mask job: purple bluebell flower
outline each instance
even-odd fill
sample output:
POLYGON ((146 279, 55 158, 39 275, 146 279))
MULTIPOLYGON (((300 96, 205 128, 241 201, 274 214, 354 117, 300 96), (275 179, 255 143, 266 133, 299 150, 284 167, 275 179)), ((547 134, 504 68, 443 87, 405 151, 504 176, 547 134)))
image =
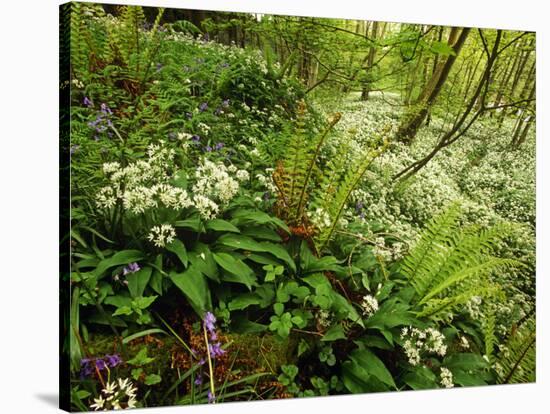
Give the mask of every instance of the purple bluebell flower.
POLYGON ((88 377, 93 374, 93 367, 91 363, 93 361, 89 358, 84 358, 80 360, 81 370, 80 372, 81 378, 88 377))
POLYGON ((157 63, 156 67, 156 71, 159 72, 160 72, 163 66, 161 63, 157 63))
POLYGON ((216 144, 214 148, 216 150, 220 150, 224 147, 224 143, 222 142, 220 142, 216 144))
POLYGON ((83 102, 83 104, 89 108, 93 107, 93 103, 88 97, 84 97, 83 102))
POLYGON ((208 33, 206 33, 203 38, 205 42, 208 42, 209 41, 209 37, 208 33))
POLYGON ((207 361, 203 358, 201 358, 198 363, 199 366, 201 366, 205 364, 206 362, 207 361))
POLYGON ((212 394, 210 390, 209 390, 207 395, 208 399, 208 403, 210 404, 215 403, 216 397, 212 394))
POLYGON ((207 311, 204 317, 204 325, 208 332, 212 332, 216 330, 215 322, 216 324, 216 319, 213 313, 207 311))
POLYGON ((212 147, 210 146, 206 146, 205 149, 206 152, 210 152, 212 151, 212 147))
POLYGON ((198 385, 202 385, 203 380, 202 377, 203 376, 199 376, 195 379, 194 384, 198 386, 198 385))
POLYGON ((134 273, 140 270, 141 269, 138 263, 134 262, 129 264, 127 265, 129 266, 124 267, 123 271, 123 275, 126 275, 130 273, 134 273))
POLYGON ((107 366, 106 362, 102 359, 96 359, 95 361, 95 365, 96 367, 99 371, 104 370, 107 366))
POLYGON ((199 111, 202 112, 206 111, 208 107, 208 103, 206 102, 204 102, 199 105, 199 111))
POLYGON ((104 103, 102 103, 101 106, 101 111, 102 113, 111 115, 112 113, 111 109, 104 103))
POLYGON ((362 201, 358 201, 356 204, 356 211, 359 211, 363 209, 363 203, 362 201))
POLYGON ((201 138, 200 137, 199 135, 193 135, 191 139, 193 140, 191 141, 198 142, 199 142, 201 138))
POLYGON ((106 355, 105 358, 107 366, 111 368, 115 367, 121 363, 122 363, 122 361, 121 357, 117 354, 112 354, 114 355, 106 355))
POLYGON ((223 112, 222 108, 220 107, 219 107, 214 111, 214 115, 217 116, 221 115, 223 112))
POLYGON ((226 99, 222 101, 222 107, 227 108, 229 106, 230 100, 228 99, 226 99))
POLYGON ((221 348, 221 345, 218 341, 217 343, 209 345, 210 353, 211 357, 214 359, 223 355, 227 352, 221 348))

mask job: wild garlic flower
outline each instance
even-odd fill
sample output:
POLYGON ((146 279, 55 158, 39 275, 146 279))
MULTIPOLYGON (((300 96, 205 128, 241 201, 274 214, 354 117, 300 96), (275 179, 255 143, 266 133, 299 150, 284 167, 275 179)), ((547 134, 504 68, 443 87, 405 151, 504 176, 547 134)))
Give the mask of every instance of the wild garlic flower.
POLYGON ((193 201, 202 218, 206 220, 214 218, 218 213, 221 205, 222 207, 226 205, 232 200, 239 190, 239 182, 229 175, 233 168, 227 167, 221 162, 215 163, 205 158, 197 169, 195 175, 196 181, 192 188, 193 196, 193 201))
POLYGON ((363 314, 369 317, 371 316, 378 310, 379 306, 377 299, 371 295, 367 295, 362 298, 361 307, 363 310, 363 314))
POLYGON ((317 313, 317 322, 320 326, 324 328, 328 328, 331 324, 331 314, 329 311, 323 310, 319 310, 317 313))
POLYGON ((137 403, 136 397, 137 389, 128 378, 124 379, 118 379, 118 381, 114 381, 106 384, 104 389, 102 389, 98 398, 94 398, 94 403, 90 405, 90 409, 94 409, 96 411, 105 411, 135 408, 137 403))
POLYGON ((155 246, 160 247, 165 247, 166 244, 170 244, 176 236, 175 230, 173 226, 168 224, 163 224, 159 226, 154 226, 151 230, 148 236, 148 240, 152 242, 155 246))
POLYGON ((210 199, 202 195, 195 195, 193 198, 195 208, 199 211, 199 213, 203 219, 208 220, 215 218, 219 211, 219 206, 210 199))
POLYGON ((248 181, 250 176, 247 170, 239 170, 236 172, 236 176, 237 180, 242 181, 240 182, 247 181, 248 181))
POLYGON ((464 336, 460 336, 460 346, 464 349, 469 349, 470 347, 470 345, 467 338, 464 336))
POLYGON ((309 217, 311 221, 318 229, 322 229, 330 226, 332 222, 329 214, 322 208, 317 208, 312 212, 307 212, 307 216, 309 217))
POLYGON ((440 379, 441 377, 440 383, 443 387, 448 388, 450 388, 454 387, 453 379, 453 375, 451 371, 447 368, 443 367, 441 367, 440 372, 440 379))
POLYGON ((401 330, 401 339, 404 341, 402 345, 403 348, 410 364, 414 366, 418 365, 425 354, 434 354, 442 357, 446 355, 447 347, 444 343, 446 337, 434 328, 428 328, 425 330, 421 330, 417 328, 406 327, 401 330))

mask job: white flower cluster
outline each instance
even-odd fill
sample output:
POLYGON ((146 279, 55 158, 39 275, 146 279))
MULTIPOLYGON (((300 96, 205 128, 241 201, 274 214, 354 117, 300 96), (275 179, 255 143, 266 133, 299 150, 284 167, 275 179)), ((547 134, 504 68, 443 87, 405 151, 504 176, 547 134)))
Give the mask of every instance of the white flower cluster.
POLYGON ((482 313, 480 308, 482 301, 482 297, 478 296, 474 296, 470 298, 470 299, 466 304, 465 306, 468 313, 473 320, 480 320, 482 316, 482 313))
POLYGON ((272 168, 267 168, 265 171, 265 175, 260 173, 256 175, 256 177, 258 181, 262 186, 266 188, 267 192, 268 192, 273 195, 277 194, 278 190, 273 180, 273 175, 274 169, 272 168))
POLYGON ((176 233, 174 227, 169 224, 163 224, 159 226, 154 226, 150 231, 148 236, 148 240, 152 242, 155 246, 160 247, 164 247, 168 244, 172 243, 176 237, 176 233))
POLYGON ((379 306, 377 299, 371 295, 367 295, 362 298, 361 307, 363 310, 363 314, 369 317, 371 316, 378 310, 379 306))
POLYGON ((320 326, 324 328, 328 328, 331 324, 331 314, 329 311, 323 310, 319 310, 317 313, 317 322, 320 326))
POLYGON ((419 364, 424 353, 425 354, 434 354, 442 357, 446 355, 447 347, 444 343, 445 339, 444 335, 434 328, 428 328, 424 330, 421 330, 417 328, 406 327, 402 329, 401 335, 401 339, 404 340, 403 344, 403 348, 410 364, 414 366, 419 364))
POLYGON ((100 189, 96 196, 96 203, 100 208, 109 209, 121 201, 124 209, 135 214, 140 214, 151 208, 156 208, 162 205, 169 208, 180 209, 191 207, 192 203, 186 191, 168 184, 171 178, 169 172, 175 153, 173 149, 167 149, 162 142, 158 145, 152 144, 147 148, 148 161, 139 160, 122 168, 119 162, 109 162, 103 164, 103 173, 109 178, 109 185, 100 189))
POLYGON ((90 405, 90 409, 94 409, 96 411, 105 411, 127 409, 135 408, 137 403, 136 398, 137 389, 128 378, 124 379, 118 379, 118 382, 107 383, 100 393, 99 397, 94 399, 94 403, 90 405))
POLYGON ((193 199, 194 203, 202 218, 208 220, 217 216, 221 206, 226 206, 237 193, 239 189, 239 185, 238 181, 246 181, 249 177, 247 170, 238 170, 233 166, 226 167, 222 162, 215 163, 205 158, 197 169, 195 175, 196 181, 192 189, 194 194, 193 199), (235 173, 236 179, 230 176, 231 172, 235 173))
MULTIPOLYGON (((161 207, 177 210, 185 209, 195 207, 203 219, 208 220, 216 217, 221 207, 225 207, 237 193, 239 189, 239 181, 247 181, 250 177, 247 170, 239 170, 234 166, 227 167, 221 162, 215 163, 205 158, 200 163, 195 173, 195 181, 191 193, 170 183, 173 178, 180 178, 170 174, 175 153, 173 149, 168 149, 162 141, 159 145, 150 145, 147 151, 148 157, 147 161, 140 160, 130 164, 126 167, 122 168, 119 162, 111 162, 103 164, 103 171, 110 184, 100 189, 96 196, 97 205, 102 208, 108 209, 120 202, 124 209, 134 214, 142 214, 148 210, 161 207), (236 178, 231 177, 231 172, 236 178)), ((171 242, 175 236, 175 230, 168 223, 152 228, 147 238, 158 247, 162 247, 171 242)))
POLYGON ((308 216, 311 222, 316 228, 320 230, 327 227, 331 226, 332 222, 329 214, 322 208, 317 208, 312 212, 307 212, 307 216, 308 216))
POLYGON ((454 387, 453 379, 453 375, 451 371, 447 368, 445 367, 441 367, 440 370, 440 383, 443 387, 447 388, 451 388, 454 387))

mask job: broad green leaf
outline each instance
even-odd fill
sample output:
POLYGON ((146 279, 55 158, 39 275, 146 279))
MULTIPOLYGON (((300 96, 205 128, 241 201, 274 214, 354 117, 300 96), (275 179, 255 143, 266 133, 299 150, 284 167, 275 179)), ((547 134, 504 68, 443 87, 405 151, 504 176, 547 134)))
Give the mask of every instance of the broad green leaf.
POLYGON ((250 306, 255 305, 259 305, 261 301, 257 294, 253 293, 246 293, 241 295, 240 295, 235 298, 230 302, 229 301, 228 307, 230 311, 239 310, 243 310, 250 306))
POLYGON ((152 269, 151 267, 145 267, 136 272, 131 273, 126 276, 126 280, 128 281, 128 288, 131 296, 134 298, 141 296, 143 296, 144 291, 151 277, 152 269))
POLYGON ((403 382, 410 386, 413 390, 429 389, 438 388, 437 380, 436 376, 431 370, 424 366, 419 366, 413 371, 406 374, 403 378, 403 382))
POLYGON ((282 240, 280 235, 274 230, 268 227, 262 226, 245 226, 240 232, 244 235, 249 236, 255 239, 267 240, 277 242, 281 242, 282 240))
POLYGON ((374 353, 367 349, 357 349, 350 354, 350 359, 360 365, 369 375, 374 377, 383 383, 391 387, 396 388, 393 377, 384 364, 374 353))
POLYGON ((193 266, 195 266, 198 270, 209 278, 219 283, 218 269, 215 261, 213 257, 212 253, 206 244, 202 243, 196 243, 193 250, 188 252, 189 260, 193 266))
POLYGON ((458 353, 447 356, 444 360, 442 364, 453 371, 456 369, 465 371, 483 369, 487 368, 489 364, 481 355, 472 353, 458 353))
POLYGON ((182 291, 189 301, 191 305, 200 317, 207 311, 212 308, 211 303, 210 291, 205 278, 201 272, 195 267, 192 264, 187 270, 182 273, 171 272, 169 276, 173 283, 182 291))
POLYGON ((142 260, 144 256, 142 252, 137 250, 124 250, 116 253, 112 256, 101 261, 93 272, 94 276, 101 278, 105 271, 110 268, 116 266, 123 265, 142 260))
POLYGON ((472 386, 487 385, 487 383, 479 374, 479 372, 475 372, 471 374, 462 370, 455 369, 452 371, 453 377, 453 382, 456 384, 467 387, 468 386, 472 386))
POLYGON ((241 260, 234 257, 230 253, 221 252, 219 253, 213 253, 213 258, 218 265, 231 274, 229 277, 225 276, 223 280, 228 280, 244 284, 250 289, 257 284, 253 270, 249 267, 241 260))
POLYGON ((196 217, 191 218, 184 220, 176 221, 174 224, 175 227, 184 228, 186 228, 194 231, 198 233, 201 232, 201 221, 199 217, 198 216, 196 217))
POLYGON ((205 226, 207 230, 211 230, 221 232, 229 232, 240 233, 240 230, 235 226, 229 222, 221 219, 215 219, 207 221, 205 226))
POLYGON ((251 223, 263 225, 264 224, 272 224, 278 227, 284 229, 288 233, 290 233, 288 226, 281 220, 275 217, 271 216, 266 213, 260 211, 247 209, 241 209, 233 212, 233 221, 237 221, 240 223, 251 223))
POLYGON ((188 267, 188 256, 186 248, 184 244, 179 239, 175 239, 171 244, 166 245, 166 249, 171 252, 177 255, 177 256, 184 267, 188 267))

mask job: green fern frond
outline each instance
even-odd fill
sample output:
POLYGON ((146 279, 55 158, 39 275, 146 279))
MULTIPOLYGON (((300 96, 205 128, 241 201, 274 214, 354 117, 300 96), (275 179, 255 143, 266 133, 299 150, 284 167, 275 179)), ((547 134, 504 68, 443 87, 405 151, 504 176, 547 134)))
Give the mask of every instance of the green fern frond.
POLYGON ((301 102, 298 109, 295 134, 291 138, 288 143, 286 155, 278 174, 275 177, 276 184, 280 192, 279 197, 284 200, 284 218, 292 225, 297 225, 302 224, 304 217, 304 211, 308 201, 312 186, 312 180, 321 149, 329 133, 340 118, 339 113, 331 119, 322 133, 313 138, 308 137, 305 127, 305 120, 306 112, 305 103, 301 102))
POLYGON ((419 295, 425 290, 424 285, 429 284, 430 278, 433 274, 433 269, 438 267, 442 256, 444 256, 452 242, 452 238, 458 226, 458 220, 461 214, 460 205, 456 203, 447 208, 443 213, 431 219, 422 233, 421 237, 417 244, 409 253, 404 260, 401 266, 401 271, 409 280, 419 295), (419 276, 419 280, 415 279, 419 276))
POLYGON ((446 313, 456 310, 474 296, 494 295, 499 289, 490 279, 491 274, 498 270, 521 267, 523 265, 516 260, 494 257, 490 254, 497 246, 501 238, 508 232, 509 226, 505 224, 495 226, 486 230, 480 230, 474 226, 459 229, 458 224, 461 214, 460 205, 453 204, 438 216, 432 219, 423 232, 419 241, 403 261, 401 270, 415 290, 414 303, 420 308, 418 312, 419 316, 429 316, 435 319, 446 313))
POLYGON ((498 382, 503 384, 510 383, 522 383, 535 382, 536 378, 536 327, 534 315, 525 321, 509 338, 505 346, 505 350, 499 354, 498 363, 501 368, 498 377, 498 382))
MULTIPOLYGON (((324 201, 320 204, 322 209, 327 212, 330 221, 330 225, 321 229, 315 237, 314 242, 318 251, 322 251, 331 238, 338 225, 340 219, 352 193, 359 184, 374 160, 385 151, 389 144, 386 140, 380 148, 371 150, 367 153, 365 157, 357 157, 355 162, 350 165, 343 179, 338 184, 337 192, 327 193, 324 201)), ((339 172, 332 172, 337 176, 339 172)))

